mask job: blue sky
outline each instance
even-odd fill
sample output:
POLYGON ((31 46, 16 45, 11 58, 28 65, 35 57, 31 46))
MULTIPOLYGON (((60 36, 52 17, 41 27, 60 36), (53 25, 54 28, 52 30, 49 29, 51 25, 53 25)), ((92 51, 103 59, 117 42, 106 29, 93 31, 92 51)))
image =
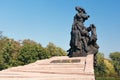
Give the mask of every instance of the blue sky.
POLYGON ((98 39, 98 43, 100 47, 99 52, 101 52, 105 54, 105 57, 108 57, 109 53, 117 51, 120 51, 120 34, 120 4, 119 6, 120 0, 0 0, 0 31, 3 31, 3 35, 4 35, 10 38, 14 38, 15 40, 19 40, 30 39, 42 44, 44 47, 50 42, 51 42, 65 50, 69 49, 69 45, 70 37, 71 26, 73 22, 73 18, 76 13, 75 9, 73 8, 76 6, 82 6, 90 16, 90 18, 85 22, 85 26, 87 27, 91 24, 93 23, 96 25, 97 29, 98 39))

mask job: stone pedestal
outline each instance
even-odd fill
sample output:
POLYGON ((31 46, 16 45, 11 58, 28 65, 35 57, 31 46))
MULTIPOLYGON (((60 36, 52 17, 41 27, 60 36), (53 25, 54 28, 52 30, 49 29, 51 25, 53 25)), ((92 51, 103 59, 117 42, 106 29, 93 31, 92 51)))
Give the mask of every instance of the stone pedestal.
POLYGON ((48 59, 43 60, 39 60, 34 63, 29 64, 24 66, 13 67, 2 71, 0 71, 0 80, 95 80, 94 76, 93 61, 93 54, 92 54, 85 57, 74 57, 70 58, 66 56, 59 57, 55 57, 48 59))

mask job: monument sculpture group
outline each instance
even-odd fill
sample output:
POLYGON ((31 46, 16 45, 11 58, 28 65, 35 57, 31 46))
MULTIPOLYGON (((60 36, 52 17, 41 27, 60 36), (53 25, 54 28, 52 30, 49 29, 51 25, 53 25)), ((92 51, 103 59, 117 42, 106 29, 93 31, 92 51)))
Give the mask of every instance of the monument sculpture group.
POLYGON ((69 57, 73 57, 86 56, 88 54, 94 54, 94 57, 98 51, 99 47, 96 42, 97 40, 96 28, 94 24, 90 24, 90 26, 88 27, 84 26, 84 22, 91 16, 87 15, 86 10, 81 7, 78 6, 76 7, 75 8, 78 13, 74 16, 74 20, 72 25, 71 36, 70 45, 70 49, 68 51, 68 55, 69 57))

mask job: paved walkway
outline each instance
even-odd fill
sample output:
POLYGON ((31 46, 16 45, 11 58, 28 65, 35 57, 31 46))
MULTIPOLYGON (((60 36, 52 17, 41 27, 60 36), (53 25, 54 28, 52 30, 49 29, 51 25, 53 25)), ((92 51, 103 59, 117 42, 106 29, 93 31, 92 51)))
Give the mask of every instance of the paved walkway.
POLYGON ((13 67, 2 71, 0 71, 0 80, 95 80, 94 77, 93 60, 93 56, 92 54, 85 57, 79 57, 69 58, 66 56, 59 57, 55 57, 48 59, 43 60, 39 60, 34 63, 29 64, 24 66, 13 67))

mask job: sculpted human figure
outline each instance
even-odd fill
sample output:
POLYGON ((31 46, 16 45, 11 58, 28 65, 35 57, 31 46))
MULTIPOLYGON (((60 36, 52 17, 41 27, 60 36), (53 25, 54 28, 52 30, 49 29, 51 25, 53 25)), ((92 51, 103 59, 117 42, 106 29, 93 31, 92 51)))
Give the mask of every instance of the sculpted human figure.
MULTIPOLYGON (((86 21, 89 17, 89 15, 87 15, 86 11, 81 7, 77 7, 79 6, 75 7, 76 11, 77 11, 79 12, 75 15, 74 20, 74 22, 78 27, 82 36, 83 45, 82 46, 85 50, 87 53, 87 38, 85 37, 89 36, 89 34, 85 26, 84 25, 85 19, 86 21)), ((75 26, 75 25, 74 24, 74 26, 75 26)))
POLYGON ((90 28, 91 32, 90 40, 88 46, 88 53, 86 54, 94 54, 94 66, 96 66, 96 61, 97 63, 96 58, 97 60, 96 55, 97 54, 99 47, 97 43, 96 44, 97 39, 96 28, 94 24, 91 24, 89 28, 90 28))
POLYGON ((92 54, 96 53, 98 49, 99 47, 96 42, 97 40, 96 28, 94 24, 91 24, 89 28, 91 32, 90 41, 89 39, 88 45, 90 49, 89 50, 89 54, 90 52, 90 51, 95 50, 96 50, 96 52, 91 52, 91 55, 92 54))
POLYGON ((72 26, 72 27, 77 26, 82 33, 82 28, 83 30, 85 26, 84 25, 85 19, 86 21, 89 17, 89 15, 87 15, 84 9, 80 7, 76 6, 78 7, 75 7, 76 11, 78 11, 78 12, 74 17, 74 22, 72 26))
POLYGON ((72 53, 79 51, 81 52, 82 48, 81 39, 81 37, 82 39, 81 34, 77 26, 75 26, 73 30, 71 32, 71 37, 70 44, 71 48, 69 50, 69 55, 68 53, 69 57, 71 56, 72 58, 72 53))
POLYGON ((76 11, 78 11, 78 12, 74 17, 74 21, 72 27, 71 35, 70 46, 71 48, 67 51, 69 52, 68 56, 72 55, 72 53, 76 53, 77 51, 78 55, 83 55, 84 52, 87 52, 87 47, 86 36, 89 34, 88 31, 87 31, 85 26, 84 25, 85 19, 86 21, 89 17, 86 13, 84 9, 80 7, 75 7, 76 11))
POLYGON ((81 50, 82 49, 81 45, 81 41, 80 43, 82 36, 81 38, 81 34, 78 28, 78 27, 75 26, 73 30, 71 32, 71 38, 70 45, 72 49, 73 47, 73 51, 75 49, 77 49, 81 50))
POLYGON ((76 11, 78 12, 74 17, 74 21, 72 25, 71 35, 70 46, 70 50, 69 48, 68 53, 69 51, 68 56, 71 57, 86 56, 88 54, 96 54, 98 50, 99 47, 96 42, 97 40, 96 28, 94 24, 91 24, 90 27, 86 28, 84 25, 84 22, 89 18, 89 14, 88 16, 86 12, 82 7, 77 7, 79 6, 75 7, 76 11))

